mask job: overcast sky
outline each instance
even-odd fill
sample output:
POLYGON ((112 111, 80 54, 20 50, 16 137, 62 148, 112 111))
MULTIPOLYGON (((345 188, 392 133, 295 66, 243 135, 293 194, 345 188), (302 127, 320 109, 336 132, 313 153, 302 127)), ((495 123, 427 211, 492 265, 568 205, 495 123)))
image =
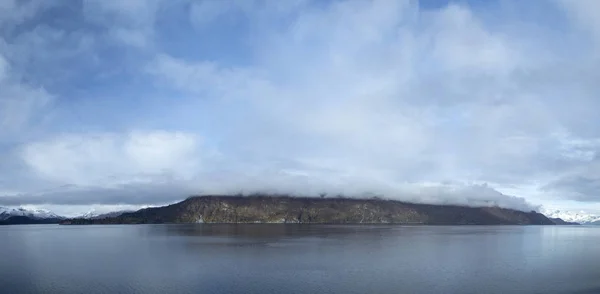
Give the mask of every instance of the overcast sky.
POLYGON ((52 209, 58 213, 75 214, 91 209, 109 210, 175 202, 195 193, 280 192, 313 195, 323 192, 353 196, 376 195, 417 202, 492 205, 525 209, 540 207, 600 212, 600 0, 402 1, 251 1, 131 0, 35 1, 1 0, 0 5, 0 206, 20 206, 52 209))

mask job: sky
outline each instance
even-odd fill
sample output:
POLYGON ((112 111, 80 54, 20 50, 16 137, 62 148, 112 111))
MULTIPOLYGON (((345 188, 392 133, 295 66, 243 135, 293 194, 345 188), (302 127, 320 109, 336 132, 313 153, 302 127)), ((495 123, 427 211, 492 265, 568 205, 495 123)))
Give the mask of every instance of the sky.
POLYGON ((149 0, 0 0, 0 206, 46 208, 65 215, 76 215, 90 210, 107 211, 173 203, 192 195, 215 193, 289 193, 297 195, 340 194, 356 197, 376 196, 413 202, 470 205, 493 205, 524 210, 547 208, 600 213, 600 70, 600 1, 590 0, 369 1, 149 0))

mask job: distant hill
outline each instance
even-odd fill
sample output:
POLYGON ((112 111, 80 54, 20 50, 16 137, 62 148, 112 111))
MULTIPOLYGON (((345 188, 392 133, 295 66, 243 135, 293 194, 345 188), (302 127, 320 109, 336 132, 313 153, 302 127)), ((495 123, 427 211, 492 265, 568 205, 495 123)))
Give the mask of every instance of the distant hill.
POLYGON ((416 204, 390 200, 374 199, 294 197, 266 195, 242 196, 231 196, 217 195, 191 197, 181 202, 164 207, 148 208, 103 219, 85 219, 81 218, 65 220, 61 224, 146 224, 175 223, 324 223, 339 224, 384 223, 438 225, 554 225, 555 223, 542 214, 535 212, 526 212, 496 207, 471 207, 448 205, 438 205, 416 204))
POLYGON ((64 217, 58 215, 48 210, 40 209, 11 208, 0 207, 0 221, 2 221, 15 216, 24 216, 33 219, 60 219, 64 217))
POLYGON ((116 211, 105 213, 98 213, 94 211, 91 211, 76 218, 91 219, 100 219, 113 217, 117 217, 124 213, 133 212, 132 210, 123 210, 121 211, 116 211))
POLYGON ((585 225, 594 224, 600 224, 600 216, 595 214, 582 211, 572 211, 552 210, 546 209, 541 212, 549 218, 559 218, 566 222, 582 224, 587 224, 585 225))
POLYGON ((34 218, 27 216, 11 216, 5 219, 1 220, 0 221, 0 225, 14 225, 35 224, 57 224, 64 220, 64 218, 34 218))
POLYGON ((62 217, 50 211, 42 209, 34 209, 36 210, 21 208, 12 208, 0 207, 0 225, 30 224, 57 224, 61 221, 65 219, 65 217, 62 217))
POLYGON ((560 218, 548 218, 557 225, 580 225, 579 223, 575 222, 569 222, 565 221, 560 218))

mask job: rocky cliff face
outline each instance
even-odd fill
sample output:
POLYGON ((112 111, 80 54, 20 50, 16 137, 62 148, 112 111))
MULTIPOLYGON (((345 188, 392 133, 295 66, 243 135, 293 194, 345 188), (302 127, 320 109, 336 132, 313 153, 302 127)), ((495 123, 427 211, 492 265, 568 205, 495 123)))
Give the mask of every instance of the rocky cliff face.
POLYGON ((543 215, 535 212, 525 212, 495 207, 466 207, 458 206, 413 204, 390 200, 370 199, 326 198, 271 196, 200 196, 189 198, 179 203, 163 207, 143 209, 133 213, 125 213, 117 217, 98 220, 73 219, 62 223, 67 224, 129 224, 152 223, 333 223, 337 224, 342 223, 357 224, 368 223, 421 224, 432 225, 553 225, 554 223, 543 215))

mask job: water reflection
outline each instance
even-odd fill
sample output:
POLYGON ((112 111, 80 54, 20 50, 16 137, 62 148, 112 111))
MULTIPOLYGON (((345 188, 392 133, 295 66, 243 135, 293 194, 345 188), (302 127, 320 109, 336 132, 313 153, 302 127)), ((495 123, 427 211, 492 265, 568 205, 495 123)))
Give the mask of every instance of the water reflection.
POLYGON ((470 226, 438 227, 378 225, 305 225, 201 224, 195 225, 81 226, 31 226, 0 228, 0 283, 3 293, 279 293, 537 293, 596 293, 600 288, 600 269, 597 265, 600 249, 597 243, 600 232, 597 228, 575 227, 470 226))
POLYGON ((377 234, 383 231, 396 230, 404 227, 388 225, 322 225, 300 224, 190 224, 188 225, 163 225, 148 227, 155 234, 160 234, 190 236, 235 236, 238 238, 277 238, 315 236, 325 236, 357 234, 377 234))

